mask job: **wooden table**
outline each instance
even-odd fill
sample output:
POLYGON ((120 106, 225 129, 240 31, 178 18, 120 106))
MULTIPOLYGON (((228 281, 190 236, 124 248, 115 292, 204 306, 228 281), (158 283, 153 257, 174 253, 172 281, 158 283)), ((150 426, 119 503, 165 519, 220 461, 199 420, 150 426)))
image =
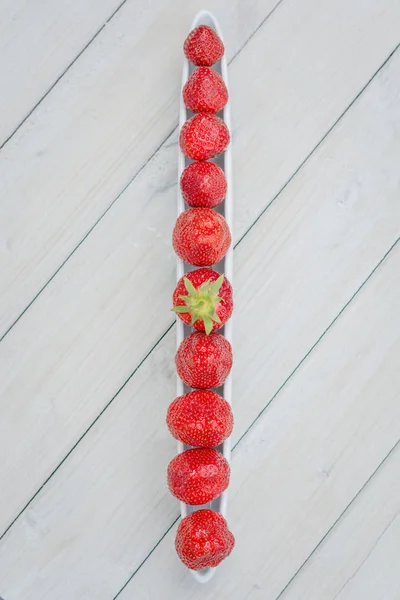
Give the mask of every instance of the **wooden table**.
POLYGON ((400 7, 398 0, 217 0, 205 6, 198 0, 86 0, 0 0, 0 262, 0 460, 0 595, 6 600, 329 600, 398 600, 400 596, 400 149, 400 7), (176 272, 170 237, 176 214, 177 117, 183 42, 195 12, 204 6, 214 11, 224 30, 230 67, 235 189, 235 344, 234 385, 235 426, 229 520, 238 544, 209 586, 200 587, 178 561, 173 548, 179 505, 166 489, 165 468, 176 449, 163 421, 175 389, 173 316, 169 310, 176 272))

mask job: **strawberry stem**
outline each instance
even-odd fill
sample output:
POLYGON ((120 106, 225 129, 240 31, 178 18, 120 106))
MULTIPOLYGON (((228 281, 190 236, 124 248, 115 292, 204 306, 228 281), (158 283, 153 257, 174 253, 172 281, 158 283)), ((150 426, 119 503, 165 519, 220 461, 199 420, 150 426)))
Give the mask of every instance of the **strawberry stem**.
POLYGON ((176 313, 189 313, 191 316, 191 325, 194 325, 199 319, 203 320, 205 331, 207 335, 211 333, 214 322, 221 323, 220 319, 216 312, 216 305, 223 300, 217 295, 225 279, 223 274, 214 282, 210 279, 205 282, 196 290, 191 281, 185 276, 184 281, 185 288, 188 293, 187 296, 182 295, 178 297, 186 304, 173 307, 172 310, 176 313))

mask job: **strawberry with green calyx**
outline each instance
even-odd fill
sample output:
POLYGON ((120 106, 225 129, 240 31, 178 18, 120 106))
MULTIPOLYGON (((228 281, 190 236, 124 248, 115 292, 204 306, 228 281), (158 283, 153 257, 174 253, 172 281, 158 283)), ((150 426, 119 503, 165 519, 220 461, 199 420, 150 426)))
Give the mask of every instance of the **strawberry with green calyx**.
POLYGON ((202 268, 190 272, 180 279, 173 294, 173 310, 185 324, 190 325, 199 331, 204 331, 208 334, 224 325, 230 317, 233 311, 232 288, 229 282, 224 276, 209 268, 202 268))

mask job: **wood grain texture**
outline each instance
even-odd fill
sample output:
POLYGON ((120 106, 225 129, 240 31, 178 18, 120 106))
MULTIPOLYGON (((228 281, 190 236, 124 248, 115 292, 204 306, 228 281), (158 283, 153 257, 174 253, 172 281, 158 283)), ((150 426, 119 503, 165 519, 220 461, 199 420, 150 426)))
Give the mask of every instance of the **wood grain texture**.
MULTIPOLYGON (((244 599, 275 600, 292 576, 297 571, 400 438, 400 377, 398 366, 400 355, 400 320, 396 317, 400 300, 400 283, 396 275, 400 268, 400 245, 399 243, 270 406, 234 451, 228 520, 236 538, 236 548, 205 592, 183 568, 173 550, 174 526, 120 595, 120 599, 172 597, 188 600, 244 599)), ((393 575, 398 557, 394 551, 394 541, 399 538, 397 524, 384 544, 383 555, 391 558, 391 563, 385 570, 393 575)), ((357 594, 345 596, 346 600, 365 597, 357 594)), ((371 575, 377 589, 378 573, 371 575)), ((360 580, 358 590, 364 590, 366 586, 360 580)), ((390 589, 398 589, 398 578, 390 589)), ((367 595, 371 600, 380 596, 367 595)))
MULTIPOLYGON (((399 233, 399 209, 396 202, 399 177, 396 161, 399 79, 400 53, 395 55, 312 158, 249 235, 254 239, 253 259, 246 238, 236 250, 237 279, 235 391, 236 438, 243 433, 372 270, 399 233), (260 315, 260 306, 272 307, 257 323, 257 336, 248 335, 255 313, 260 315), (286 317, 290 322, 283 341, 278 336, 283 323, 277 306, 284 305, 286 317), (343 176, 344 164, 349 175, 338 191, 338 172, 343 176), (369 139, 374 139, 374 149, 363 153, 369 139), (375 153, 387 157, 384 166, 375 153)), ((169 457, 176 451, 164 425, 165 410, 175 391, 175 374, 173 365, 174 331, 170 331, 75 450, 6 535, 0 547, 0 587, 19 600, 29 593, 32 598, 111 597, 137 568, 177 514, 177 505, 161 484, 169 457), (48 575, 37 580, 37 571, 48 575)), ((324 529, 327 522, 303 530, 293 497, 304 499, 304 506, 320 510, 321 519, 330 519, 341 504, 351 499, 398 433, 398 397, 391 397, 399 388, 395 364, 398 358, 399 322, 381 335, 384 317, 391 323, 400 291, 398 283, 389 281, 399 264, 399 250, 381 277, 382 264, 365 288, 375 282, 364 303, 351 304, 339 321, 346 320, 319 359, 319 345, 296 375, 262 418, 277 410, 275 419, 258 438, 256 426, 241 443, 243 458, 234 459, 232 501, 236 507, 236 527, 243 527, 238 546, 258 548, 260 540, 246 537, 249 497, 269 473, 258 500, 265 504, 271 490, 290 483, 273 498, 274 521, 280 505, 288 530, 277 532, 271 544, 290 538, 290 527, 295 524, 298 544, 272 590, 282 589, 301 557, 324 529), (278 453, 269 470, 269 440, 275 437, 278 453), (377 390, 384 380, 388 384, 376 407, 377 390), (374 435, 376 443, 365 449, 362 440, 374 435), (389 282, 394 288, 383 304, 389 282), (364 456, 362 468, 356 470, 360 456, 364 456), (369 305, 375 301, 377 313, 369 305), (377 340, 371 349, 369 339, 377 340)), ((121 265, 133 261, 121 258, 138 235, 150 265, 155 261, 149 249, 168 220, 168 201, 175 202, 168 184, 149 195, 148 210, 154 211, 156 232, 142 228, 146 215, 134 231, 131 226, 137 222, 132 199, 160 184, 144 171, 126 194, 122 220, 114 206, 107 228, 90 236, 97 242, 92 254, 102 266, 105 261, 104 235, 113 240, 113 223, 119 236, 109 271, 87 262, 73 258, 63 271, 66 279, 81 272, 82 298, 88 301, 85 320, 81 308, 76 308, 86 325, 74 347, 73 315, 66 329, 73 338, 66 340, 66 348, 74 348, 86 373, 100 373, 101 346, 105 344, 100 381, 92 379, 80 405, 77 400, 70 421, 66 417, 75 397, 66 386, 81 385, 81 376, 55 383, 51 393, 65 414, 53 428, 41 430, 40 446, 44 458, 72 434, 77 414, 87 419, 100 390, 109 384, 110 374, 122 367, 115 353, 128 339, 130 356, 141 343, 136 331, 127 331, 123 310, 135 312, 135 306, 126 302, 126 293, 136 302, 135 286, 138 275, 122 276, 121 265), (99 330, 89 320, 99 323, 90 307, 100 298, 120 319, 119 329, 99 330), (120 236, 122 221, 127 232, 120 236), (87 278, 96 277, 85 289, 87 278), (104 359, 113 356, 112 366, 104 359)), ((168 540, 166 563, 173 573, 167 585, 189 585, 168 540)), ((14 483, 10 471, 3 508, 28 489, 27 481, 14 483)), ((150 173, 164 172, 168 181, 170 174, 159 154, 148 166, 150 173)), ((64 311, 73 301, 60 290, 57 299, 64 311)), ((50 409, 38 425, 47 427, 52 414, 50 409)), ((138 572, 141 587, 149 584, 148 570, 144 580, 138 572)), ((256 535, 257 523, 253 522, 248 535, 256 535)), ((161 152, 175 153, 175 147, 167 145, 161 152)), ((165 238, 161 255, 167 255, 169 247, 165 238)), ((285 546, 277 555, 285 564, 285 546)), ((38 321, 51 312, 49 303, 38 321)), ((134 597, 151 597, 149 590, 134 597)), ((160 289, 168 288, 168 274, 160 289)), ((25 426, 33 428, 30 414, 25 426)), ((56 326, 56 315, 47 330, 56 326)), ((159 304, 167 303, 167 291, 159 304)), ((244 598, 242 586, 236 598, 244 598)), ((248 584, 253 574, 242 578, 248 584)), ((30 461, 31 471, 38 462, 30 461)))
MULTIPOLYGON (((45 303, 36 303, 1 345, 4 372, 10 374, 2 406, 4 418, 0 426, 9 436, 11 422, 17 425, 15 453, 10 461, 19 465, 33 485, 27 487, 27 494, 20 496, 8 488, 7 501, 3 496, 5 512, 1 511, 2 529, 8 524, 14 510, 12 506, 17 498, 21 508, 118 389, 158 339, 170 318, 168 311, 174 278, 175 262, 171 245, 171 234, 176 212, 175 190, 171 189, 167 198, 163 195, 176 181, 176 148, 166 144, 153 160, 151 169, 140 175, 90 237, 96 247, 92 256, 96 264, 81 255, 80 251, 75 254, 57 278, 57 287, 49 286, 42 297, 45 303), (40 439, 40 455, 33 466, 23 467, 18 457, 29 455, 40 439), (143 298, 152 296, 156 296, 152 314, 143 311, 143 298), (16 369, 23 368, 23 362, 30 372, 15 379, 16 369), (14 335, 21 332, 26 341, 20 346, 14 335), (92 389, 84 391, 80 385, 82 376, 92 389), (25 317, 29 320, 36 331, 27 332, 25 317), (23 345, 27 353, 24 358, 17 356, 23 345), (66 294, 65 285, 71 286, 72 297, 66 294), (18 380, 23 388, 19 392, 14 386, 18 380), (66 444, 57 436, 66 434, 66 444), (107 274, 103 269, 107 264, 111 271, 107 274), (47 391, 38 391, 43 386, 50 386, 47 391), (110 311, 111 323, 104 315, 110 311), (146 313, 151 320, 142 319, 146 313), (167 264, 159 262, 160 256, 167 264), (40 331, 36 329, 41 320, 40 331), (66 433, 70 427, 72 435, 66 433)), ((6 466, 2 474, 8 478, 11 473, 6 466)), ((253 18, 259 19, 254 11, 253 18)))
POLYGON ((121 0, 91 0, 83 2, 66 0, 36 0, 32 2, 25 0, 1 0, 0 5, 0 73, 1 81, 0 108, 0 146, 8 138, 68 67, 123 1, 121 0))
MULTIPOLYGON (((0 153, 0 235, 3 242, 0 255, 0 331, 4 333, 87 233, 96 221, 176 126, 182 62, 182 45, 196 11, 204 6, 202 0, 168 2, 164 0, 148 2, 128 0, 79 59, 13 137, 0 153)), ((234 56, 279 0, 253 0, 245 5, 227 0, 218 0, 213 7, 217 16, 222 16, 227 33, 228 57, 234 56)), ((146 203, 145 197, 136 202, 146 203)))
MULTIPOLYGON (((0 424, 0 449, 6 457, 1 470, 3 493, 0 498, 1 527, 5 528, 56 467, 155 344, 170 321, 165 310, 169 305, 173 287, 175 262, 170 243, 170 235, 175 217, 176 137, 172 137, 139 175, 25 315, 7 336, 0 347, 3 369, 0 403, 3 418, 0 424), (152 298, 152 311, 143 310, 143 298, 152 298), (14 449, 12 457, 5 451, 11 444, 14 449), (15 468, 25 476, 14 478, 15 468)), ((320 205, 326 187, 314 196, 298 235, 311 245, 301 247, 303 262, 310 256, 314 262, 319 251, 328 252, 325 239, 319 232, 327 219, 335 218, 330 230, 335 250, 328 268, 337 270, 337 283, 350 260, 356 279, 347 281, 334 294, 331 289, 320 292, 319 300, 329 309, 321 312, 318 322, 323 329, 355 289, 391 244, 397 231, 397 206, 393 198, 393 188, 397 183, 397 165, 388 159, 387 175, 378 170, 376 186, 380 186, 382 217, 378 219, 374 203, 375 197, 368 196, 365 214, 359 202, 355 213, 352 204, 357 197, 357 178, 349 175, 338 193, 336 178, 343 173, 341 161, 328 184, 335 187, 331 204, 320 205), (309 220, 319 216, 321 220, 313 221, 317 246, 313 246, 309 220), (350 232, 359 227, 358 219, 363 225, 352 244, 350 232), (374 227, 374 243, 367 245, 370 227, 374 227), (365 257, 364 268, 360 268, 358 251, 365 257), (348 257, 348 250, 353 250, 354 263, 348 257)), ((272 384, 280 385, 296 362, 315 340, 315 331, 304 319, 300 322, 311 337, 299 338, 293 360, 282 358, 282 369, 272 384)), ((302 119, 291 94, 280 99, 283 120, 292 115, 292 148, 303 138, 302 119), (290 114, 286 102, 294 109, 290 114)), ((392 105, 388 114, 377 111, 381 122, 388 126, 376 147, 390 155, 397 141, 393 129, 398 116, 392 105)), ((270 199, 274 182, 263 170, 257 178, 259 188, 253 191, 253 201, 261 207, 270 199)), ((235 154, 238 163, 248 160, 248 142, 236 141, 235 154)), ((260 125, 260 119, 248 116, 247 140, 252 140, 260 125)), ((265 403, 263 396, 256 398, 243 423, 254 417, 265 403)), ((368 170, 377 166, 373 148, 370 154, 359 154, 367 160, 359 167, 368 170)), ((277 227, 280 239, 293 220, 290 210, 277 227)), ((322 92, 317 81, 311 78, 309 93, 318 103, 322 92)), ((341 92, 338 106, 330 96, 330 121, 343 109, 341 92)), ((322 18, 317 5, 308 22, 317 30, 322 18)), ((300 267, 293 262, 294 246, 286 246, 294 279, 300 267)), ((277 276, 276 265, 269 263, 270 274, 262 273, 265 286, 277 276)), ((348 40, 342 39, 342 47, 358 48, 360 40, 349 34, 348 40)), ((340 65, 335 56, 325 63, 325 71, 335 72, 340 65)), ((286 160, 288 178, 294 167, 290 151, 276 161, 286 160)), ((280 282, 275 305, 281 302, 283 288, 290 293, 286 279, 280 282)), ((253 43, 259 43, 257 33, 244 49, 251 63, 253 43)), ((284 318, 289 326, 294 297, 290 296, 286 304, 290 312, 284 318)), ((260 228, 255 247, 262 246, 267 237, 260 228)), ((306 39, 312 38, 313 29, 303 31, 304 41, 300 48, 307 48, 306 39)), ((314 281, 306 280, 305 298, 314 290, 314 281)), ((303 115, 311 113, 315 104, 311 101, 303 105, 303 115)), ((257 93, 265 100, 270 94, 270 89, 259 87, 257 93)), ((348 98, 354 90, 354 80, 348 72, 348 98)), ((274 56, 280 56, 287 47, 284 37, 274 56)), ((362 134, 371 117, 369 112, 356 134, 362 134)), ((358 153, 359 146, 356 139, 347 154, 358 153)), ((320 276, 326 267, 322 261, 316 267, 320 276)), ((241 75, 234 67, 237 59, 232 65, 233 80, 241 75)), ((241 313, 244 305, 239 295, 237 314, 241 313)), ((359 71, 365 69, 365 59, 356 52, 361 61, 359 71)), ((332 162, 327 156, 321 166, 325 169, 332 162)), ((237 210, 238 231, 244 222, 237 210)), ((248 337, 238 316, 237 327, 248 337)), ((265 141, 259 140, 259 152, 264 152, 265 141)), ((376 42, 376 54, 385 54, 376 42)), ((282 36, 285 30, 284 23, 278 23, 282 36)), ((268 27, 261 38, 269 40, 268 27)), ((318 135, 324 135, 324 119, 318 135)), ((266 259, 271 258, 275 250, 271 248, 266 259)), ((237 285, 245 292, 247 286, 237 285)))
MULTIPOLYGON (((390 61, 281 195, 238 247, 235 278, 236 294, 235 335, 241 339, 235 350, 236 364, 247 364, 247 378, 242 378, 240 370, 234 369, 233 383, 239 423, 249 423, 257 415, 266 398, 270 398, 295 368, 300 357, 304 356, 386 252, 400 236, 400 174, 396 164, 400 149, 399 125, 400 115, 399 94, 400 50, 390 61), (263 323, 264 335, 260 335, 259 321, 263 323)), ((244 432, 241 426, 235 428, 233 436, 234 442, 244 432)))
POLYGON ((346 600, 361 598, 367 600, 396 600, 400 595, 400 569, 398 548, 400 544, 399 516, 400 510, 400 444, 388 458, 365 488, 351 505, 329 534, 307 562, 281 597, 283 600, 346 600))
POLYGON ((350 600, 354 598, 362 598, 366 600, 374 600, 377 598, 384 600, 398 600, 400 593, 400 560, 399 556, 400 538, 400 519, 398 515, 395 520, 389 524, 386 530, 382 532, 381 538, 377 540, 376 547, 371 550, 371 555, 366 559, 365 563, 337 596, 337 600, 350 600))

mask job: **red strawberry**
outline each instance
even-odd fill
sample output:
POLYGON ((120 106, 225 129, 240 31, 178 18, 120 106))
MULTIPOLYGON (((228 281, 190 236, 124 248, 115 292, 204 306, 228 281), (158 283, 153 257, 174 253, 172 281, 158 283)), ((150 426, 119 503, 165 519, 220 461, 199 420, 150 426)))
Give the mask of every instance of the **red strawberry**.
POLYGON ((222 515, 211 510, 206 509, 193 512, 182 520, 178 528, 175 541, 175 545, 177 553, 181 560, 189 569, 198 570, 210 567, 215 567, 230 554, 234 547, 235 539, 233 535, 229 530, 226 521, 222 515))
POLYGON ((222 494, 229 484, 230 468, 228 463, 221 453, 214 449, 210 448, 195 448, 186 450, 172 459, 168 466, 168 485, 171 492, 176 498, 189 505, 202 505, 210 502, 222 494))
POLYGON ((197 388, 204 389, 218 387, 222 385, 230 372, 232 365, 232 351, 230 343, 221 334, 213 333, 206 335, 205 333, 195 332, 186 337, 182 342, 179 347, 175 357, 176 368, 179 376, 186 385, 192 388, 197 388))
POLYGON ((206 331, 207 334, 222 327, 230 317, 233 310, 232 289, 228 280, 212 269, 206 267, 189 272, 179 280, 173 295, 173 309, 182 321, 200 331, 206 331))
POLYGON ((178 256, 183 260, 195 266, 209 266, 215 264, 224 257, 231 243, 231 236, 229 228, 224 218, 218 213, 213 210, 206 208, 192 208, 180 213, 173 231, 173 247, 178 256))
POLYGON ((183 172, 181 177, 180 184, 183 197, 189 206, 194 207, 200 207, 213 208, 219 204, 225 197, 227 189, 227 184, 223 170, 216 164, 209 162, 194 162, 187 166, 183 172))
POLYGON ((228 402, 216 393, 210 390, 196 390, 176 398, 170 405, 167 414, 167 425, 173 437, 190 446, 209 447, 216 447, 229 437, 233 428, 233 416, 231 408, 228 402))
POLYGON ((223 120, 215 115, 206 113, 199 113, 184 123, 180 133, 180 146, 184 154, 188 157, 194 160, 207 160, 223 152, 229 144, 230 138, 229 132, 223 120))
POLYGON ((191 31, 184 42, 184 52, 188 60, 198 66, 211 66, 223 56, 224 52, 224 46, 220 38, 212 28, 206 25, 200 25, 200 26, 191 31))
POLYGON ((193 112, 217 113, 228 103, 228 92, 224 81, 220 75, 212 69, 208 67, 198 67, 192 74, 183 88, 183 97, 186 107, 193 112))

